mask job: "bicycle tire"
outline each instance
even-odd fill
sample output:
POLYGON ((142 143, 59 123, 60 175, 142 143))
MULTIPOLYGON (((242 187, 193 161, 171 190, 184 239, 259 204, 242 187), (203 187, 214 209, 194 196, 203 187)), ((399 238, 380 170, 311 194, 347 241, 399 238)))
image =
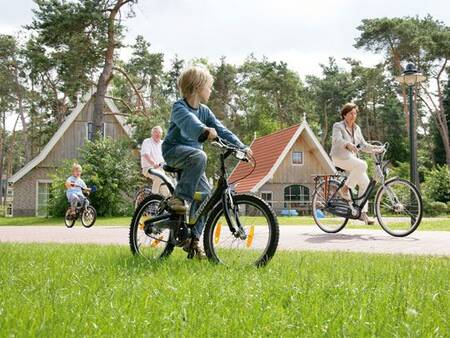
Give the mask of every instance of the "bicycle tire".
MULTIPOLYGON (((346 225, 347 224, 349 219, 348 218, 340 217, 343 218, 342 224, 338 225, 337 227, 333 228, 328 227, 320 221, 319 214, 316 203, 318 204, 317 199, 320 197, 319 194, 321 188, 325 183, 326 182, 321 182, 315 191, 313 195, 312 202, 312 210, 313 218, 317 226, 323 231, 327 233, 337 233, 343 229, 346 225)), ((327 183, 332 186, 335 186, 336 190, 339 186, 339 182, 335 180, 331 180, 327 183)))
POLYGON ((68 228, 72 228, 74 226, 76 219, 77 218, 71 218, 69 217, 70 211, 70 209, 68 209, 65 214, 64 218, 65 226, 68 228))
POLYGON ((96 220, 97 214, 95 209, 93 206, 89 205, 83 211, 81 215, 81 221, 82 225, 86 228, 89 228, 93 226, 96 220), (92 215, 90 220, 86 220, 85 218, 86 213, 90 212, 92 215))
POLYGON ((385 182, 385 184, 378 189, 375 199, 375 213, 378 221, 383 230, 389 234, 395 237, 404 237, 409 235, 417 229, 421 222, 423 215, 423 204, 421 195, 417 188, 409 181, 401 178, 393 178, 385 182), (410 227, 410 228, 403 232, 396 232, 391 229, 386 223, 381 213, 381 202, 380 200, 384 191, 387 190, 384 188, 399 183, 408 187, 413 192, 417 199, 419 210, 416 220, 415 224, 410 227))
MULTIPOLYGON (((258 267, 265 266, 273 257, 277 249, 279 238, 279 225, 275 214, 271 207, 263 200, 256 196, 247 194, 233 195, 233 203, 236 205, 247 205, 260 210, 266 218, 269 232, 268 241, 262 253, 252 264, 258 267)), ((215 235, 215 230, 219 223, 217 223, 220 217, 223 213, 223 203, 219 202, 213 209, 210 214, 206 223, 204 234, 204 244, 205 252, 209 260, 215 263, 224 263, 223 258, 219 257, 214 243, 216 234, 215 235)), ((225 229, 229 227, 224 224, 225 229)))
MULTIPOLYGON (((133 255, 140 255, 145 258, 146 256, 142 251, 138 242, 138 232, 141 218, 148 207, 152 203, 158 203, 158 205, 164 200, 163 196, 155 194, 151 194, 145 198, 137 208, 134 213, 130 224, 129 233, 129 241, 130 249, 133 255)), ((164 248, 160 254, 152 258, 159 258, 157 259, 167 258, 172 253, 174 249, 174 245, 169 242, 165 242, 166 244, 164 248)))

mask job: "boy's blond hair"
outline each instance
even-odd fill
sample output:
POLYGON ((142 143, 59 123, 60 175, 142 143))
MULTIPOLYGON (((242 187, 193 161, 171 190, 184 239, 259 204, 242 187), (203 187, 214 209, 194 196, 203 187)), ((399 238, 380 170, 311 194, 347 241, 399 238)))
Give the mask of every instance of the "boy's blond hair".
POLYGON ((77 164, 78 163, 73 163, 72 168, 72 172, 76 170, 76 169, 80 169, 78 170, 82 171, 82 169, 81 165, 77 164))
POLYGON ((200 90, 206 85, 212 85, 214 80, 208 69, 205 66, 195 65, 184 70, 179 77, 177 83, 179 89, 183 97, 190 97, 195 94, 200 90))

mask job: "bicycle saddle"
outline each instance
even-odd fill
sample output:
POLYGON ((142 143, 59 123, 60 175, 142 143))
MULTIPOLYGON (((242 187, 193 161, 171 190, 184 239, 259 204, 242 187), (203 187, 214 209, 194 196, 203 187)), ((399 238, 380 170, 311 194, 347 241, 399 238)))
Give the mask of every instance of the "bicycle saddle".
POLYGON ((181 173, 182 171, 182 169, 178 169, 170 166, 166 164, 163 165, 163 170, 167 172, 174 173, 181 173))

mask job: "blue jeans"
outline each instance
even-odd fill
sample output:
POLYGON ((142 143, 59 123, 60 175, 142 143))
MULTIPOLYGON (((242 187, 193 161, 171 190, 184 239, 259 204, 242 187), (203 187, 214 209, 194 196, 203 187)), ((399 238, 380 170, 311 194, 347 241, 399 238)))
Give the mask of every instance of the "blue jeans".
MULTIPOLYGON (((207 159, 205 152, 196 148, 182 145, 178 145, 166 151, 163 151, 163 156, 167 164, 172 167, 183 170, 180 178, 175 189, 175 196, 181 199, 192 203, 193 210, 197 209, 200 204, 192 199, 196 191, 207 193, 211 192, 211 188, 205 174, 207 159)), ((200 238, 206 221, 206 216, 199 219, 193 231, 193 235, 197 238, 200 238)))
POLYGON ((70 204, 72 208, 74 208, 78 206, 78 204, 79 202, 82 206, 86 197, 81 193, 72 192, 70 193, 66 193, 66 195, 70 204))

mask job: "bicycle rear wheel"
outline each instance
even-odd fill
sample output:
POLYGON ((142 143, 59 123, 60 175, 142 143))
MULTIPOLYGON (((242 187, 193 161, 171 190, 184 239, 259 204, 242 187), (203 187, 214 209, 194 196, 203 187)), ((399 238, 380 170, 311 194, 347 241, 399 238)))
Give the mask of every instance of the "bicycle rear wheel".
POLYGON ((76 217, 72 215, 70 209, 68 209, 65 214, 64 221, 67 228, 70 228, 74 226, 76 219, 76 217))
POLYGON ((388 233, 393 236, 399 237, 403 237, 408 235, 415 231, 420 224, 423 215, 423 211, 421 195, 413 184, 406 180, 399 178, 395 178, 388 181, 378 190, 375 201, 375 210, 379 224, 388 233))
POLYGON ((168 229, 161 229, 153 226, 147 233, 144 230, 145 222, 158 215, 158 210, 161 203, 164 199, 164 197, 159 195, 150 195, 145 198, 137 208, 134 213, 130 226, 129 233, 129 240, 130 248, 133 254, 139 255, 147 259, 156 259, 168 257, 172 252, 175 246, 169 242, 171 231, 168 229))
MULTIPOLYGON (((331 196, 333 196, 339 187, 339 182, 332 180, 328 182, 327 190, 325 186, 325 182, 320 183, 313 195, 312 202, 312 207, 313 217, 315 222, 319 228, 325 232, 330 233, 336 233, 342 230, 346 225, 348 221, 348 218, 343 217, 335 215, 327 211, 326 208, 328 202, 331 196)), ((336 199, 340 199, 337 193, 335 196, 336 199)))
POLYGON ((233 195, 234 209, 229 208, 230 216, 236 225, 240 224, 240 235, 231 231, 225 218, 223 204, 219 203, 213 210, 210 215, 207 222, 204 234, 204 243, 205 251, 209 259, 216 263, 221 263, 229 265, 255 265, 258 267, 266 265, 274 255, 277 248, 279 237, 279 226, 275 215, 271 208, 264 201, 257 197, 252 195, 233 195))

